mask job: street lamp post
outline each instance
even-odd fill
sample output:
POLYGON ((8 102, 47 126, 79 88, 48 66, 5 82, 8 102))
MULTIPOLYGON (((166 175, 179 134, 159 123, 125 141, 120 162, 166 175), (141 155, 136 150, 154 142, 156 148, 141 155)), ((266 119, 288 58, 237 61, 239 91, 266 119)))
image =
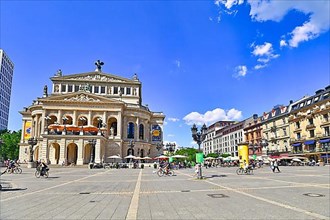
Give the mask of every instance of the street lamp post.
POLYGON ((34 167, 33 156, 34 151, 33 149, 34 145, 38 144, 37 143, 37 139, 36 137, 32 137, 28 139, 28 144, 30 145, 29 150, 29 155, 28 168, 32 168, 34 167))
POLYGON ((164 145, 162 142, 156 144, 156 148, 159 152, 160 150, 161 149, 162 149, 164 145))
POLYGON ((97 140, 93 139, 88 141, 92 148, 91 149, 91 153, 90 164, 93 164, 94 162, 94 151, 96 143, 96 141, 97 140))
MULTIPOLYGON (((192 135, 193 140, 198 144, 198 152, 200 152, 200 147, 201 143, 205 140, 206 136, 206 132, 207 128, 205 124, 202 126, 201 131, 198 131, 196 124, 195 123, 191 129, 192 135)), ((201 163, 198 163, 198 179, 202 179, 202 172, 201 163)))
POLYGON ((268 141, 266 139, 262 139, 260 144, 261 144, 262 147, 266 149, 266 155, 268 155, 268 141))
POLYGON ((175 150, 175 148, 176 144, 174 143, 167 143, 166 145, 166 149, 169 153, 170 151, 170 156, 175 150))
POLYGON ((81 126, 80 135, 83 135, 84 134, 83 129, 84 124, 85 126, 85 122, 88 120, 84 117, 80 117, 79 120, 81 122, 81 126))
POLYGON ((328 151, 329 143, 324 143, 324 147, 326 152, 326 163, 328 166, 328 151))
POLYGON ((51 117, 47 116, 45 118, 46 123, 45 132, 47 135, 49 132, 49 127, 48 129, 49 122, 51 119, 51 117))
POLYGON ((66 123, 68 120, 68 118, 64 116, 62 119, 63 121, 64 128, 62 134, 66 134, 66 123))

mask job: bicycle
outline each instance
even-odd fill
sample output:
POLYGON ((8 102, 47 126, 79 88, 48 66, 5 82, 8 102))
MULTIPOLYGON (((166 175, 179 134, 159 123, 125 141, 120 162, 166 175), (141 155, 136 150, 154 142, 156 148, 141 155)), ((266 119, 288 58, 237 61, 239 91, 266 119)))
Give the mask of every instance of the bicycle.
POLYGON ((249 167, 245 169, 241 167, 236 170, 237 175, 249 174, 247 175, 252 174, 253 174, 253 169, 249 167))
POLYGON ((157 175, 160 177, 165 175, 172 176, 174 175, 174 171, 169 169, 170 170, 165 170, 165 169, 160 167, 157 172, 157 175))
POLYGON ((49 176, 49 168, 46 168, 44 172, 41 167, 42 166, 37 166, 36 170, 35 175, 37 178, 40 178, 40 176, 44 176, 46 178, 50 177, 49 176))

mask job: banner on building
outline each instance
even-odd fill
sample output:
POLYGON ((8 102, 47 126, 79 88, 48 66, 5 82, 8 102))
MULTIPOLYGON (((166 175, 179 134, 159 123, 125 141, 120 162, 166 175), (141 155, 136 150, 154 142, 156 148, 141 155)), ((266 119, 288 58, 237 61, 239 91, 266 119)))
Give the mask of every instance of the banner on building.
POLYGON ((162 134, 161 127, 158 125, 152 125, 152 141, 157 142, 163 141, 162 140, 162 134))
POLYGON ((31 134, 32 126, 31 128, 32 122, 30 121, 26 121, 24 127, 24 140, 29 140, 27 139, 31 138, 31 134))

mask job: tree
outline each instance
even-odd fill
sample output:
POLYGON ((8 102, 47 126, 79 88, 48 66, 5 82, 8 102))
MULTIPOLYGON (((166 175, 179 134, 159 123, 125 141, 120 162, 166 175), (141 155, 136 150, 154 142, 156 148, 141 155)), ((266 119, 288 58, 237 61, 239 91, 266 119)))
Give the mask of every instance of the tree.
POLYGON ((209 157, 218 158, 219 155, 215 153, 210 153, 206 156, 209 157))
POLYGON ((197 150, 198 149, 192 148, 183 148, 181 149, 176 151, 177 156, 178 155, 182 155, 187 156, 186 160, 189 161, 195 161, 197 150))
POLYGON ((19 153, 19 148, 18 143, 20 142, 21 134, 21 130, 17 131, 19 132, 14 131, 12 132, 9 130, 1 130, 0 133, 0 137, 2 141, 2 143, 0 149, 0 160, 13 159, 18 159, 19 153))

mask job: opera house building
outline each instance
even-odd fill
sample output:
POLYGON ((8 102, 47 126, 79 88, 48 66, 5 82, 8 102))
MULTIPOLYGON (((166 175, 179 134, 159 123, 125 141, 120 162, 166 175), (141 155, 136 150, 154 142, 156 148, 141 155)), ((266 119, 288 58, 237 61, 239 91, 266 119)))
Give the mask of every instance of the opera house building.
POLYGON ((142 85, 136 74, 130 79, 101 72, 103 63, 97 60, 95 71, 77 74, 63 75, 61 69, 51 78, 52 84, 51 92, 45 85, 42 97, 36 98, 30 106, 19 112, 22 116, 22 135, 20 143, 19 156, 20 161, 31 161, 44 160, 51 164, 74 164, 81 165, 91 163, 111 162, 111 157, 116 156, 123 158, 129 155, 137 156, 143 158, 149 157, 153 158, 163 153, 164 148, 160 147, 163 140, 163 126, 165 115, 161 112, 151 112, 147 105, 142 105, 142 85))

